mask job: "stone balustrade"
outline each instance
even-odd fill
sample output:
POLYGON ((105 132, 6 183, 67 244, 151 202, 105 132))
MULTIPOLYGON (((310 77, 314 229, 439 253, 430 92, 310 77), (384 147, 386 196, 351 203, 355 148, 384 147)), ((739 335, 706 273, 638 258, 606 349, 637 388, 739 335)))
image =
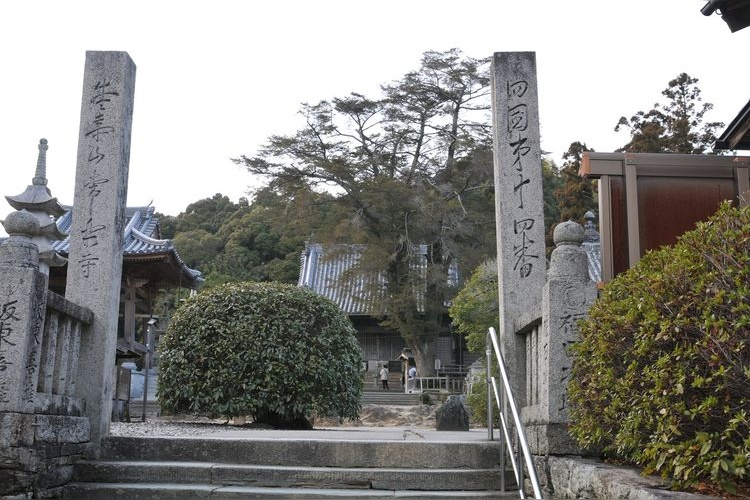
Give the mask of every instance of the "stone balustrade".
POLYGON ((37 387, 37 398, 51 398, 74 397, 75 389, 82 332, 93 322, 93 313, 89 310, 79 306, 48 290, 46 303, 45 326, 42 341, 42 346, 37 387))

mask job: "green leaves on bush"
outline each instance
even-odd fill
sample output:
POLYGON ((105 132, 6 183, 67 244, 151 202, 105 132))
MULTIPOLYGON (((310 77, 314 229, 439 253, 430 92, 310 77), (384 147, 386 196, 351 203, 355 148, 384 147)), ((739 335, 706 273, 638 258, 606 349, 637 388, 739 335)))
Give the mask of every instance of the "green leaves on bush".
POLYGON ((581 341, 573 347, 575 362, 569 391, 571 404, 571 431, 583 447, 597 449, 640 465, 648 472, 657 472, 682 487, 708 480, 731 491, 736 483, 747 480, 750 457, 750 264, 750 209, 734 209, 725 203, 712 218, 684 235, 675 246, 648 253, 634 268, 620 275, 609 284, 580 327, 581 341))
POLYGON ((362 385, 361 369, 362 361, 355 331, 346 315, 332 302, 306 289, 274 283, 232 283, 207 290, 187 300, 174 315, 163 340, 159 376, 159 402, 166 412, 232 417, 251 414, 255 419, 283 426, 291 426, 311 415, 356 419, 359 413, 362 385))

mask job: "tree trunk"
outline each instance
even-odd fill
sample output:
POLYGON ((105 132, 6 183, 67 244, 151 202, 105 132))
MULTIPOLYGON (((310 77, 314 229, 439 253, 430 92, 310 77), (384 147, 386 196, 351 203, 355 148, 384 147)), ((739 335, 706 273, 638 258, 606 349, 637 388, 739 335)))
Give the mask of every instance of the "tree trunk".
POLYGON ((436 335, 430 338, 422 337, 414 341, 413 345, 409 346, 415 358, 418 376, 423 377, 430 377, 435 376, 434 361, 435 363, 435 353, 436 335))

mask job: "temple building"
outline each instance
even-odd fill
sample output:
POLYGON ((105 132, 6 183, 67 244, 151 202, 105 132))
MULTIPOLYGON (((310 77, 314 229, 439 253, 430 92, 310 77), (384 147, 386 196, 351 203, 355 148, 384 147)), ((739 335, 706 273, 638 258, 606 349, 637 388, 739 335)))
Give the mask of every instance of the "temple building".
MULTIPOLYGON (((137 357, 145 354, 145 334, 148 321, 159 315, 154 309, 157 295, 167 289, 181 289, 196 290, 202 282, 202 276, 199 271, 189 268, 180 257, 170 239, 161 239, 159 223, 153 205, 142 207, 127 207, 125 213, 126 220, 123 238, 123 258, 121 303, 119 315, 117 351, 118 357, 137 357)), ((50 268, 50 289, 60 294, 64 294, 67 266, 50 268)), ((71 207, 66 207, 65 213, 57 219, 57 227, 61 233, 66 234, 70 232, 74 215, 71 207)), ((64 257, 68 256, 70 236, 52 242, 51 246, 55 252, 64 257)))
MULTIPOLYGON (((368 371, 372 371, 379 365, 393 362, 391 370, 400 366, 400 357, 406 346, 400 334, 380 325, 383 314, 374 313, 376 298, 372 295, 373 283, 366 283, 363 278, 343 279, 359 262, 363 255, 363 247, 359 245, 346 245, 324 246, 320 244, 307 243, 301 258, 301 267, 298 286, 309 288, 317 294, 328 298, 338 305, 349 317, 357 331, 358 340, 368 371)), ((446 367, 471 364, 477 356, 466 351, 463 337, 452 332, 447 314, 441 326, 435 348, 436 370, 440 371, 446 367)), ((448 279, 450 285, 459 286, 457 266, 453 265, 450 269, 448 279)), ((381 275, 376 279, 385 280, 381 275)))

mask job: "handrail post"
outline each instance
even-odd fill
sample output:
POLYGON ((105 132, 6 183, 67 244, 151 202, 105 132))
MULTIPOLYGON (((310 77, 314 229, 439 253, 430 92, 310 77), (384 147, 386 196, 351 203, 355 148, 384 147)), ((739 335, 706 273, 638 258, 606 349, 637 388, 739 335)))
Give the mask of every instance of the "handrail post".
POLYGON ((488 434, 488 438, 491 442, 493 439, 493 410, 492 395, 490 391, 491 387, 491 373, 490 373, 492 353, 488 346, 486 350, 486 375, 487 405, 487 416, 488 434))
MULTIPOLYGON (((508 449, 516 474, 520 497, 525 498, 523 487, 524 480, 523 473, 523 463, 526 462, 529 477, 534 493, 534 498, 542 498, 540 487, 532 457, 526 440, 518 410, 513 396, 507 371, 494 328, 490 326, 487 338, 492 341, 492 346, 497 359, 503 386, 502 391, 498 391, 494 385, 494 379, 492 380, 498 406, 500 410, 501 424, 505 433, 507 433, 507 426, 504 422, 504 408, 507 404, 510 408, 516 433, 516 443, 519 461, 517 470, 510 436, 507 441, 508 449), (507 398, 507 401, 500 401, 500 397, 507 398)), ((489 372, 491 362, 487 368, 489 372)), ((503 447, 502 458, 505 452, 503 447)))

